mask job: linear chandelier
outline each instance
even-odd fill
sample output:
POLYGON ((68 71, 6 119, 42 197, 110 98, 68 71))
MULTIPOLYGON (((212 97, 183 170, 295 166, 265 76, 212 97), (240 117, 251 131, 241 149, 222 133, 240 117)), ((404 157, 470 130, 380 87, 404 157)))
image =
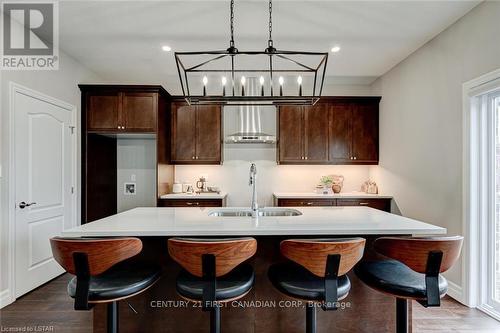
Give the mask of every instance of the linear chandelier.
POLYGON ((230 0, 230 46, 225 50, 215 51, 175 52, 175 58, 183 95, 188 104, 247 105, 314 105, 321 96, 328 57, 328 52, 284 51, 276 49, 273 44, 272 33, 272 0, 269 1, 269 36, 267 48, 263 51, 240 51, 236 48, 234 40, 234 0, 230 0))

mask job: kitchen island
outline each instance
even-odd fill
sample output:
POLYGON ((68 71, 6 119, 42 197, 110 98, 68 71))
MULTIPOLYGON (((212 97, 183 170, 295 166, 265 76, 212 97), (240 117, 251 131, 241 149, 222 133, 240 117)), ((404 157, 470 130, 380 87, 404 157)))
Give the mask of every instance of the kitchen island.
MULTIPOLYGON (((136 236, 142 239, 144 247, 139 259, 159 263, 163 266, 163 276, 157 284, 142 294, 130 299, 130 303, 137 312, 133 312, 126 303, 120 304, 120 332, 209 332, 209 313, 202 312, 200 308, 187 303, 175 293, 175 280, 180 268, 167 254, 167 237, 182 236, 197 237, 220 236, 228 237, 253 236, 258 240, 257 254, 250 260, 256 275, 255 286, 249 294, 237 302, 230 303, 222 309, 222 332, 305 332, 305 303, 296 302, 280 293, 272 286, 267 277, 267 270, 272 263, 282 260, 279 251, 280 240, 296 237, 313 238, 360 236, 368 239, 363 260, 370 260, 379 257, 372 249, 372 240, 384 235, 427 235, 446 234, 446 229, 422 222, 367 207, 291 207, 302 215, 294 216, 262 216, 256 219, 246 216, 216 216, 243 210, 235 208, 137 208, 62 232, 63 237, 101 237, 136 236)), ((392 297, 373 291, 358 280, 354 274, 349 273, 352 285, 351 291, 338 310, 326 312, 318 310, 318 332, 336 331, 343 332, 393 332, 395 322, 395 301, 392 297)), ((97 305, 94 311, 94 328, 97 333, 104 330, 106 306, 97 305)))

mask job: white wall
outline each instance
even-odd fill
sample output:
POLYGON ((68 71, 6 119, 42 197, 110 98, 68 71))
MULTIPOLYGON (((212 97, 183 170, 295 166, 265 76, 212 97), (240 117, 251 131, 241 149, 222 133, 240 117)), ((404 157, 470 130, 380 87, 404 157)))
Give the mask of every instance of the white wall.
POLYGON ((154 138, 150 139, 123 139, 119 138, 117 141, 117 211, 120 212, 137 207, 156 207, 156 170, 157 166, 156 161, 156 142, 154 138), (136 183, 136 195, 124 195, 124 183, 136 183))
MULTIPOLYGON (((380 165, 370 169, 371 177, 376 181, 382 191, 393 194, 403 215, 446 227, 449 235, 462 234, 462 83, 500 67, 500 2, 489 1, 481 4, 384 75, 373 84, 373 93, 382 96, 380 116, 380 165)), ((462 281, 460 262, 447 275, 452 283, 460 286, 462 281)))
MULTIPOLYGON (((1 86, 0 95, 1 99, 0 122, 0 162, 3 170, 0 182, 0 291, 0 307, 7 298, 9 298, 10 292, 7 278, 9 273, 7 267, 8 263, 7 260, 9 255, 8 248, 8 237, 9 233, 8 224, 8 213, 7 206, 8 198, 9 132, 9 83, 14 82, 74 105, 78 107, 77 116, 77 128, 80 128, 80 92, 77 84, 89 82, 100 82, 99 76, 89 70, 64 53, 60 51, 60 59, 59 70, 55 71, 0 71, 0 77, 1 86)), ((80 180, 80 152, 78 152, 78 172, 77 179, 80 180)), ((78 216, 80 216, 80 202, 78 199, 78 216)), ((78 148, 80 145, 80 135, 78 132, 78 148)))

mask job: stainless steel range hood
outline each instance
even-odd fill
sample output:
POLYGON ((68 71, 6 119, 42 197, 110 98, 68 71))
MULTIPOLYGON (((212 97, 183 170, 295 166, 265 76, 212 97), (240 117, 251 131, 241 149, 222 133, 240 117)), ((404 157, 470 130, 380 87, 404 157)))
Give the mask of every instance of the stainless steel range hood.
MULTIPOLYGON (((238 107, 238 124, 239 131, 229 135, 225 138, 227 143, 274 143, 276 139, 275 135, 267 134, 262 132, 261 113, 261 106, 257 105, 250 104, 238 107)), ((258 96, 260 93, 257 83, 257 78, 253 77, 247 78, 246 93, 250 96, 258 96)))

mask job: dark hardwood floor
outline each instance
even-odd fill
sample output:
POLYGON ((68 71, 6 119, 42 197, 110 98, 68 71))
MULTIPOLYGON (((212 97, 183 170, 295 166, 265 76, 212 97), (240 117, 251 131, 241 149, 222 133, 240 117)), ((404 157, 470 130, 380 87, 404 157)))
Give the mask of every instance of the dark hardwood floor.
POLYGON ((73 300, 67 295, 66 290, 67 283, 72 277, 68 274, 64 274, 16 300, 14 303, 0 310, 0 332, 8 332, 7 328, 22 329, 26 327, 26 332, 31 329, 36 332, 37 327, 49 326, 45 332, 66 333, 66 332, 85 333, 92 332, 93 322, 92 311, 73 311, 73 300))
MULTIPOLYGON (((73 303, 66 293, 66 286, 71 276, 66 274, 55 279, 20 298, 14 303, 0 310, 0 332, 15 331, 25 327, 40 331, 40 327, 49 332, 63 333, 67 332, 84 333, 92 332, 92 311, 73 311, 73 303)), ((413 305, 413 322, 414 332, 421 333, 446 333, 450 332, 477 333, 487 333, 500 332, 500 323, 478 310, 467 308, 447 296, 443 300, 441 308, 432 308, 426 309, 417 304, 413 305)))

